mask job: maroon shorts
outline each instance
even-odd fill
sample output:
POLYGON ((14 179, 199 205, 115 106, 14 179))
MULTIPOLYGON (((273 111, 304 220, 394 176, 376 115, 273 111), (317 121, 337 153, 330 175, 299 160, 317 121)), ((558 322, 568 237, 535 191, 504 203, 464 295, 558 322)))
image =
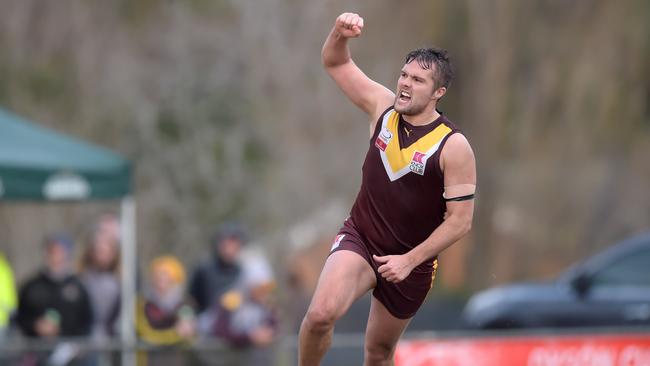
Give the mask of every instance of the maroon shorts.
POLYGON ((374 261, 372 254, 379 255, 379 253, 373 253, 370 247, 365 242, 362 237, 356 229, 353 222, 348 218, 336 237, 331 249, 330 254, 342 250, 348 250, 356 253, 366 260, 375 273, 377 280, 377 284, 372 293, 374 297, 384 305, 391 314, 397 318, 406 319, 413 317, 424 301, 431 287, 436 274, 437 260, 434 262, 432 271, 424 270, 417 268, 413 270, 407 278, 400 282, 396 283, 392 283, 385 280, 378 272, 379 264, 374 261))

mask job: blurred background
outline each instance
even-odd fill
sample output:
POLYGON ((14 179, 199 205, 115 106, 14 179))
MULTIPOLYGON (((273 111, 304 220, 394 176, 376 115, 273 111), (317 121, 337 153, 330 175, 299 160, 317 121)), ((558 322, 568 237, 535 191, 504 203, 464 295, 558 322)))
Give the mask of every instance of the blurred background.
MULTIPOLYGON (((2 0, 0 15, 0 107, 53 130, 115 150, 133 164, 133 187, 137 210, 137 266, 144 283, 151 261, 163 254, 174 256, 187 271, 187 278, 213 248, 215 231, 225 222, 240 222, 247 236, 244 252, 267 260, 272 268, 282 333, 294 334, 333 238, 349 210, 360 186, 360 171, 367 146, 367 117, 346 100, 320 66, 320 48, 337 15, 349 10, 365 17, 364 35, 351 43, 354 60, 372 78, 393 90, 406 52, 430 44, 449 49, 458 76, 439 107, 463 129, 477 154, 478 193, 472 234, 442 254, 439 277, 426 305, 447 313, 427 312, 429 320, 418 322, 416 330, 460 329, 459 315, 467 298, 478 290, 515 281, 552 279, 570 265, 650 227, 650 3, 644 0, 537 1, 483 0, 404 2, 387 1, 195 0, 146 0, 74 1, 2 0)), ((0 201, 0 248, 11 265, 18 288, 38 269, 43 260, 36 255, 46 234, 65 230, 82 248, 88 232, 103 215, 119 213, 116 202, 46 203, 0 201)), ((364 330, 351 319, 343 329, 352 333, 364 330)))

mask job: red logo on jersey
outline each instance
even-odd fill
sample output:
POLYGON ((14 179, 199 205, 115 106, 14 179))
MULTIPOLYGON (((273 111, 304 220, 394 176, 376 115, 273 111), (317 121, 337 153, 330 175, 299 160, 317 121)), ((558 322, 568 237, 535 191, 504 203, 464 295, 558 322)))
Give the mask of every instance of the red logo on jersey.
POLYGON ((389 142, 392 137, 392 133, 387 129, 383 129, 379 134, 376 140, 375 141, 375 146, 382 151, 385 151, 389 142))
POLYGON ((416 151, 415 151, 413 156, 412 161, 422 164, 424 163, 422 160, 425 156, 426 155, 420 152, 416 151))
POLYGON ((425 161, 426 154, 416 151, 415 151, 412 158, 409 166, 409 170, 415 173, 420 175, 424 175, 425 168, 425 164, 426 160, 425 161))
POLYGON ((387 144, 378 137, 375 142, 375 146, 382 151, 385 151, 387 147, 387 144))

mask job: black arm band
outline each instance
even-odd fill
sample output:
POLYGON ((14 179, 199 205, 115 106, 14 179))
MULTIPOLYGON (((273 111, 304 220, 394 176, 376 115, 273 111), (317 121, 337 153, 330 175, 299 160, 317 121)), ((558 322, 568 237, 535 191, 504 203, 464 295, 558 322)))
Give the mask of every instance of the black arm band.
POLYGON ((475 195, 476 194, 471 194, 462 196, 450 198, 444 198, 444 201, 446 202, 455 201, 453 202, 470 200, 474 199, 475 195))

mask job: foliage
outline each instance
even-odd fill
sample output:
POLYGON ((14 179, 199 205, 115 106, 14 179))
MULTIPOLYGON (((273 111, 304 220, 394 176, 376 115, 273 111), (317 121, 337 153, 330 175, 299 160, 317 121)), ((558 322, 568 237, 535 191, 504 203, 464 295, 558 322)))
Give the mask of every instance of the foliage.
POLYGON ((133 159, 136 165, 141 251, 144 260, 163 250, 181 254, 189 261, 201 255, 207 246, 206 237, 219 220, 235 217, 247 221, 261 239, 277 249, 275 256, 284 256, 287 228, 335 198, 351 202, 358 190, 360 165, 368 142, 364 117, 343 98, 320 67, 320 46, 336 15, 346 9, 361 12, 367 21, 364 36, 351 45, 356 62, 372 77, 393 89, 403 55, 409 50, 431 42, 451 50, 459 74, 441 108, 464 129, 478 154, 479 188, 474 234, 466 263, 471 287, 514 278, 547 275, 615 240, 646 227, 650 219, 650 178, 646 161, 650 151, 650 13, 646 0, 570 2, 562 1, 504 1, 369 2, 267 0, 173 1, 65 1, 7 0, 0 16, 0 101, 7 108, 68 133, 112 147, 133 159))

